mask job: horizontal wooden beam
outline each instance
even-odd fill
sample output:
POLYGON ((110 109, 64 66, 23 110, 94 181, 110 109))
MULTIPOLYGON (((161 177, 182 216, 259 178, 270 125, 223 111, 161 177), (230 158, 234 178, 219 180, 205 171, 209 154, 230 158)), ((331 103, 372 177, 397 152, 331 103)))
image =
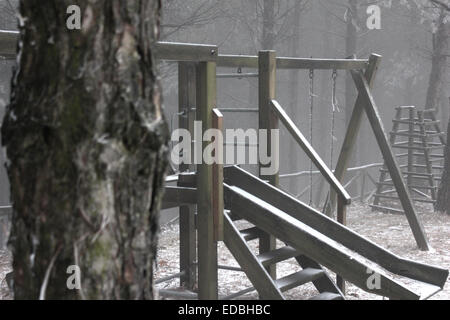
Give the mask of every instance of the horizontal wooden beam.
MULTIPOLYGON (((277 63, 277 69, 318 69, 331 70, 335 69, 338 70, 365 69, 368 65, 368 59, 317 59, 301 58, 279 57, 276 59, 277 63)), ((244 55, 218 55, 217 62, 218 67, 245 68, 251 68, 258 69, 258 56, 244 55)))
POLYGON ((316 231, 286 213, 245 191, 237 187, 225 185, 226 197, 226 203, 230 210, 237 212, 244 218, 292 247, 301 251, 307 256, 316 261, 320 264, 332 270, 365 291, 395 299, 421 299, 419 295, 392 278, 380 268, 373 265, 357 255, 353 255, 341 245, 332 240, 327 236, 316 231), (372 289, 367 286, 367 281, 368 275, 367 270, 373 270, 379 274, 381 286, 376 289, 372 289))
POLYGON ((220 67, 227 67, 236 68, 240 67, 245 68, 252 68, 257 69, 258 67, 258 57, 256 56, 244 55, 224 55, 222 54, 218 56, 217 62, 217 66, 220 67))
POLYGON ((271 102, 272 109, 278 116, 292 136, 299 145, 321 173, 338 195, 344 200, 345 204, 351 204, 351 198, 350 196, 331 171, 313 148, 308 141, 287 114, 281 106, 276 100, 272 100, 271 102))
MULTIPOLYGON (((217 61, 217 66, 222 67, 230 67, 234 68, 241 67, 258 69, 258 56, 244 55, 218 55, 218 47, 214 45, 168 42, 158 42, 156 46, 155 55, 156 59, 174 61, 192 61, 196 62, 203 61, 217 61)), ((368 64, 368 60, 362 59, 315 59, 303 58, 277 57, 277 69, 337 69, 365 69, 368 64)), ((16 45, 19 35, 19 31, 10 31, 0 30, 0 56, 7 58, 14 58, 16 54, 16 45)))
POLYGON ((218 54, 218 47, 214 45, 194 44, 183 43, 167 42, 158 42, 155 47, 155 55, 156 59, 164 60, 181 61, 188 61, 201 62, 216 61, 218 54))
POLYGON ((255 176, 236 166, 224 168, 224 178, 226 184, 236 186, 262 199, 319 232, 328 236, 328 237, 378 264, 390 272, 419 281, 442 287, 445 283, 449 273, 448 270, 420 263, 402 258, 396 255, 350 229, 340 224, 316 210, 311 208, 297 199, 281 190, 274 187, 255 176))
POLYGON ((277 69, 311 69, 334 70, 345 70, 366 69, 368 65, 368 60, 364 59, 315 59, 301 58, 279 57, 277 60, 277 69))
POLYGON ((0 217, 4 216, 8 216, 12 214, 12 206, 1 206, 0 209, 0 217))
POLYGON ((194 188, 181 187, 167 186, 164 193, 163 200, 162 209, 166 209, 180 206, 185 205, 196 204, 197 200, 196 195, 196 189, 194 188))
POLYGON ((10 31, 0 30, 0 57, 6 58, 7 59, 11 59, 15 58, 16 54, 17 43, 19 35, 19 32, 15 31, 10 31))

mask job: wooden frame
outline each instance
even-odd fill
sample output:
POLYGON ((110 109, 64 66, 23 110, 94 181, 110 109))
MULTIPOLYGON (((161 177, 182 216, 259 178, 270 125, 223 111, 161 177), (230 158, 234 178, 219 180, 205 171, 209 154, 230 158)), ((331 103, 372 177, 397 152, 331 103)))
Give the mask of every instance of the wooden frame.
POLYGON ((359 93, 359 97, 368 117, 370 123, 374 132, 375 136, 384 158, 405 213, 418 246, 422 250, 429 250, 428 240, 423 227, 416 212, 395 156, 390 146, 388 138, 386 134, 379 114, 378 109, 370 92, 370 86, 364 75, 359 71, 351 71, 351 73, 359 93))
MULTIPOLYGON (((217 241, 215 241, 213 205, 213 198, 210 193, 213 188, 213 166, 205 163, 197 165, 197 204, 198 226, 198 273, 199 295, 199 300, 217 300, 218 296, 218 282, 217 241)), ((197 97, 196 120, 202 122, 202 136, 209 129, 213 128, 212 117, 213 119, 213 110, 216 105, 216 62, 199 62, 197 65, 197 97)), ((202 147, 202 151, 209 144, 203 140, 202 147)))
POLYGON ((16 55, 17 45, 17 41, 19 36, 19 32, 15 31, 8 31, 0 30, 0 57, 3 57, 7 59, 14 59, 16 55))
MULTIPOLYGON (((180 271, 184 272, 180 277, 180 284, 187 289, 192 290, 196 287, 197 281, 197 268, 196 264, 197 254, 197 238, 195 222, 195 214, 196 208, 194 204, 190 206, 180 206, 179 211, 180 253, 180 271)), ((178 118, 179 124, 179 128, 186 129, 193 135, 193 126, 195 118, 195 114, 191 112, 192 106, 196 106, 196 68, 194 63, 190 62, 181 62, 178 64, 179 104, 179 114, 178 118)), ((183 163, 179 166, 180 172, 195 171, 195 166, 183 163)), ((185 175, 179 175, 178 186, 191 186, 185 175)), ((192 198, 196 199, 196 195, 192 198)))
MULTIPOLYGON (((267 147, 267 151, 271 153, 273 159, 274 159, 273 155, 274 149, 271 143, 271 130, 275 130, 279 128, 278 119, 271 109, 271 103, 272 99, 275 99, 276 85, 276 51, 260 51, 258 60, 259 78, 259 130, 267 130, 267 139, 266 143, 267 147)), ((269 234, 263 234, 259 240, 259 246, 260 254, 274 250, 276 247, 276 239, 269 234)), ((276 187, 279 185, 279 178, 278 173, 270 176, 263 176, 260 172, 260 177, 276 187)), ((275 280, 276 276, 276 265, 272 265, 267 267, 269 273, 275 280)), ((259 164, 259 170, 265 166, 260 163, 259 164)), ((278 159, 279 155, 274 158, 278 159)))
MULTIPOLYGON (((213 205, 214 231, 214 237, 215 241, 223 241, 224 239, 223 231, 224 225, 224 210, 223 187, 223 164, 214 163, 212 168, 213 172, 213 187, 212 191, 213 205)), ((214 108, 212 116, 212 124, 213 128, 223 132, 223 116, 219 109, 214 108)), ((223 144, 218 144, 217 147, 216 152, 218 152, 217 159, 223 159, 223 144)))

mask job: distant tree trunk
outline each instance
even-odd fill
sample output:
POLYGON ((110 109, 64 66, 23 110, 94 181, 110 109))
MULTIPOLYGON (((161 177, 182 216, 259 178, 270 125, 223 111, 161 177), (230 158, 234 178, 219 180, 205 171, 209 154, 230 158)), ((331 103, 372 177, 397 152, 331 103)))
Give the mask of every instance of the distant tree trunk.
POLYGON ((152 275, 158 232, 158 216, 166 166, 168 132, 161 108, 161 96, 152 49, 158 37, 160 0, 121 0, 76 1, 84 15, 81 30, 66 29, 67 6, 74 2, 57 0, 39 1, 20 0, 20 13, 24 24, 21 28, 20 62, 13 77, 11 102, 7 109, 2 129, 2 143, 6 148, 9 161, 7 168, 10 181, 14 209, 10 241, 13 257, 15 299, 80 299, 149 299, 153 298, 152 275), (68 280, 67 268, 77 264, 81 270, 81 290, 69 290, 66 284, 77 284, 68 280))
POLYGON ((433 38, 433 46, 432 65, 426 99, 425 109, 432 109, 434 108, 439 109, 441 101, 442 93, 444 86, 447 71, 448 73, 447 62, 448 50, 450 42, 450 23, 444 23, 447 13, 443 8, 439 18, 437 31, 433 38))
MULTIPOLYGON (((436 203, 435 208, 436 211, 445 212, 450 215, 450 143, 449 145, 450 139, 450 118, 448 122, 447 133, 447 144, 444 150, 445 154, 445 161, 444 170, 442 175, 436 203)), ((450 97, 449 102, 450 104, 450 97)))
POLYGON ((262 50, 274 50, 275 42, 275 1, 271 0, 264 0, 263 15, 263 31, 261 45, 262 50))
MULTIPOLYGON (((289 97, 292 108, 291 112, 293 121, 299 126, 299 98, 298 94, 299 90, 299 74, 298 70, 291 70, 289 76, 289 97)), ((290 56, 298 56, 300 40, 300 29, 301 9, 300 5, 297 5, 294 10, 293 19, 293 37, 290 43, 290 56)), ((299 150, 298 146, 293 139, 290 139, 289 148, 289 172, 297 172, 299 169, 299 150)), ((299 182, 297 178, 291 178, 289 189, 294 194, 298 193, 299 186, 299 182)))
MULTIPOLYGON (((347 18, 346 31, 346 46, 345 50, 346 52, 346 58, 356 54, 357 50, 357 41, 358 9, 358 5, 357 0, 348 0, 347 18)), ((345 128, 349 124, 356 96, 356 90, 355 85, 351 76, 348 72, 346 76, 345 91, 345 128)), ((359 140, 354 147, 353 154, 350 160, 350 168, 358 163, 359 153, 359 140)), ((347 188, 351 194, 357 189, 356 182, 347 188)))
MULTIPOLYGON (((357 48, 357 22, 358 24, 357 1, 355 0, 348 0, 348 7, 346 29, 346 46, 345 50, 346 54, 346 58, 356 54, 357 48)), ((346 75, 345 99, 346 107, 345 112, 346 124, 348 124, 350 120, 353 106, 353 102, 355 98, 356 89, 353 81, 351 75, 346 75)))

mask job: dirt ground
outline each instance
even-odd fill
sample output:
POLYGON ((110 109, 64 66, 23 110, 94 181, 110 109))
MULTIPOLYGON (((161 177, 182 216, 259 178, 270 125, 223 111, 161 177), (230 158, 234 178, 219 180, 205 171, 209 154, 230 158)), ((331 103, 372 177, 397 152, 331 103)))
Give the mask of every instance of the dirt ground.
MULTIPOLYGON (((406 219, 404 216, 372 212, 368 206, 357 203, 350 208, 348 215, 348 226, 354 230, 387 249, 398 255, 415 261, 450 269, 450 216, 442 214, 433 213, 430 206, 419 206, 420 217, 425 227, 432 249, 429 253, 418 250, 406 219)), ((156 279, 164 277, 178 272, 178 259, 179 255, 178 228, 177 224, 164 227, 161 234, 158 257, 158 268, 155 275, 156 279)), ((243 272, 219 270, 219 293, 222 297, 250 287, 251 284, 243 272)), ((11 256, 7 250, 0 250, 0 299, 11 299, 11 295, 4 276, 11 270, 11 256)), ((286 293, 288 299, 304 300, 317 294, 316 289, 309 284, 291 290, 286 293)), ((346 298, 352 300, 382 299, 384 298, 366 292, 354 286, 349 283, 346 298)), ((224 245, 219 244, 219 265, 239 266, 224 245)), ((294 259, 278 264, 277 268, 279 276, 287 275, 300 270, 294 259)), ((444 289, 430 299, 445 300, 450 300, 450 280, 448 279, 444 289)), ((160 288, 175 288, 179 286, 178 278, 156 286, 160 288)), ((257 293, 253 292, 242 297, 242 299, 258 299, 257 293)), ((251 246, 256 249, 257 241, 251 241, 251 246)))

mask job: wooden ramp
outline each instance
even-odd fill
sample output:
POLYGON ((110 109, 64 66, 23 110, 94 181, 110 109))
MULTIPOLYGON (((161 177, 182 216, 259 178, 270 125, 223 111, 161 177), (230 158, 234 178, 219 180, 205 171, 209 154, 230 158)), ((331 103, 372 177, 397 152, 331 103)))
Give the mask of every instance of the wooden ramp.
POLYGON ((426 299, 442 289, 448 276, 447 270, 403 259, 377 245, 294 198, 238 167, 229 167, 224 169, 225 189, 225 208, 231 212, 225 215, 224 233, 225 243, 262 297, 266 299, 284 299, 283 291, 310 282, 314 284, 320 293, 317 299, 343 299, 341 294, 321 266, 328 268, 348 281, 368 292, 393 299, 426 299), (259 255, 253 254, 246 242, 258 238, 263 231, 284 242, 287 246, 259 255), (282 261, 294 257, 302 267, 302 271, 281 279, 272 279, 266 269, 268 265, 282 261), (244 219, 255 226, 245 230, 238 230, 233 220, 244 219), (368 284, 369 277, 375 273, 379 276, 380 285, 375 288, 368 284))

